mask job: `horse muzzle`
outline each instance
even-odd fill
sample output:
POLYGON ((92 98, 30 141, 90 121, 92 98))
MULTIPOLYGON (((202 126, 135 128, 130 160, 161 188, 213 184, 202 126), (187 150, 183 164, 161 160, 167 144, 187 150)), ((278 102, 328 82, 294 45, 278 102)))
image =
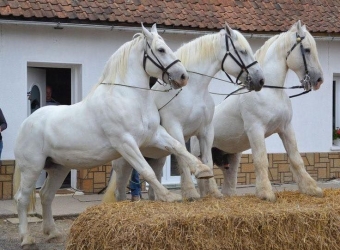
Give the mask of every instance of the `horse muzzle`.
POLYGON ((300 81, 302 86, 303 86, 305 90, 311 90, 309 89, 318 90, 323 82, 323 78, 322 77, 318 77, 317 80, 313 81, 312 78, 314 78, 309 76, 311 75, 306 74, 304 78, 300 81))
POLYGON ((246 86, 248 90, 253 91, 251 90, 259 91, 261 90, 264 84, 265 83, 264 78, 260 78, 259 80, 254 80, 250 77, 248 75, 246 82, 246 86))
POLYGON ((323 80, 321 76, 320 79, 319 77, 315 85, 313 85, 313 90, 318 90, 323 82, 323 80))
POLYGON ((187 85, 189 77, 187 76, 189 75, 184 73, 177 78, 179 79, 173 79, 171 75, 169 75, 168 81, 169 81, 168 83, 173 87, 171 88, 178 89, 187 85))

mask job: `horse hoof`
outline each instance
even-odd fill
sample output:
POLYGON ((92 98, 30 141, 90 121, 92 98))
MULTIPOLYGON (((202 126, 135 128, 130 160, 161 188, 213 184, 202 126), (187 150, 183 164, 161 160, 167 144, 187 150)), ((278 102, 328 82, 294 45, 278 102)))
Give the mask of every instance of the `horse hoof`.
POLYGON ((218 199, 223 198, 223 195, 220 191, 216 190, 216 191, 209 193, 208 195, 215 198, 220 198, 218 199))
POLYGON ((181 192, 182 196, 184 200, 195 200, 200 199, 200 194, 199 194, 194 186, 190 188, 188 186, 186 189, 182 183, 181 192))
POLYGON ((39 250, 38 246, 35 244, 25 244, 27 245, 23 245, 22 248, 24 250, 39 250))
POLYGON ((169 192, 164 196, 157 196, 156 194, 156 200, 162 201, 165 202, 173 202, 182 201, 182 196, 179 194, 174 193, 170 192, 169 192))
POLYGON ((193 202, 199 200, 200 198, 193 197, 189 197, 187 198, 183 198, 183 201, 189 202, 193 202))
POLYGON ((260 189, 260 192, 257 188, 256 192, 256 196, 262 200, 265 200, 271 202, 275 202, 276 200, 276 196, 274 192, 272 190, 260 189))
POLYGON ((314 196, 322 198, 323 197, 324 197, 323 191, 320 187, 316 187, 318 188, 315 190, 314 196))
POLYGON ((47 232, 43 232, 48 235, 47 240, 47 242, 51 243, 52 242, 58 242, 58 239, 59 241, 62 237, 62 235, 60 231, 55 228, 52 230, 47 232))
POLYGON ((323 190, 319 187, 314 188, 316 189, 312 189, 307 192, 305 192, 306 194, 311 196, 318 197, 322 198, 324 196, 323 194, 323 190))
POLYGON ((222 194, 225 196, 231 197, 236 196, 237 193, 235 188, 231 188, 233 189, 222 189, 222 194))
POLYGON ((172 202, 181 201, 182 200, 182 196, 180 194, 172 193, 171 194, 170 199, 167 201, 172 202))
POLYGON ((213 172, 210 170, 205 170, 203 171, 202 171, 196 174, 195 177, 198 179, 208 179, 214 177, 213 172))
POLYGON ((256 195, 262 200, 268 201, 270 202, 274 202, 276 201, 276 197, 274 193, 270 195, 256 195))

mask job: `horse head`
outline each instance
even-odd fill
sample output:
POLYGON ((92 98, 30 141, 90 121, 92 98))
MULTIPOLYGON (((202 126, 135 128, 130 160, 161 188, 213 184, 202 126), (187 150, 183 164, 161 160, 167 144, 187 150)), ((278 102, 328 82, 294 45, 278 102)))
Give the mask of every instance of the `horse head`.
POLYGON ((145 71, 149 75, 161 79, 166 83, 171 85, 175 89, 182 87, 186 85, 188 80, 188 74, 185 68, 182 64, 177 58, 172 50, 167 46, 162 37, 158 35, 156 24, 153 25, 150 32, 142 25, 143 33, 145 37, 146 43, 144 51, 143 66, 145 71))
POLYGON ((226 23, 225 29, 220 31, 221 37, 221 42, 223 47, 225 48, 226 52, 222 60, 222 70, 226 73, 232 75, 237 76, 236 81, 240 80, 245 87, 249 90, 259 91, 264 84, 264 75, 262 70, 260 66, 254 58, 253 52, 248 42, 245 38, 239 31, 233 30, 226 23))
POLYGON ((287 66, 296 73, 299 78, 301 83, 305 90, 309 90, 313 87, 313 90, 318 90, 323 82, 323 72, 319 61, 317 49, 315 41, 313 37, 307 30, 305 25, 302 26, 300 20, 292 26, 288 32, 289 34, 289 44, 290 48, 286 45, 287 54, 286 59, 287 66))

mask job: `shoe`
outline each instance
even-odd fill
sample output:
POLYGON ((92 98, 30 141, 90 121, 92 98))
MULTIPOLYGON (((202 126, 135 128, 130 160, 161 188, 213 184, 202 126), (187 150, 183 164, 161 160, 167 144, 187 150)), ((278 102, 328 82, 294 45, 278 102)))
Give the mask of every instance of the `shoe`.
POLYGON ((141 201, 140 200, 140 196, 131 196, 131 202, 141 201))

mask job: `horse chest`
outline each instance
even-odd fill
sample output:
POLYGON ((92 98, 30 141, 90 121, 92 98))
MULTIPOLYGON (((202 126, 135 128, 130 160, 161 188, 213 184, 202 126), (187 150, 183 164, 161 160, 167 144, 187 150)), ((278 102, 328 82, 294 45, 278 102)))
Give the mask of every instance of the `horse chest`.
POLYGON ((154 134, 157 129, 160 125, 160 119, 159 114, 157 111, 153 112, 142 113, 133 118, 133 123, 130 123, 130 128, 132 128, 131 133, 133 134, 137 134, 139 137, 144 139, 154 134))

